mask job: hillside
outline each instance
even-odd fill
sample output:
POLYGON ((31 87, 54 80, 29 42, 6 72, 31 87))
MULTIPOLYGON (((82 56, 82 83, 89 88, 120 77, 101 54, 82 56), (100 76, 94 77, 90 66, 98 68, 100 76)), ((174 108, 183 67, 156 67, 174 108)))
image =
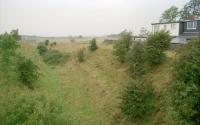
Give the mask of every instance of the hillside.
MULTIPOLYGON (((83 44, 74 42, 76 43, 60 43, 53 48, 63 52, 68 52, 71 56, 65 64, 57 66, 53 66, 47 65, 42 61, 41 57, 37 54, 36 45, 32 44, 23 43, 19 51, 28 57, 29 57, 39 66, 41 74, 40 80, 36 84, 36 89, 31 91, 24 87, 13 78, 13 82, 8 84, 4 84, 2 78, 0 81, 0 97, 4 97, 8 94, 14 94, 18 95, 22 94, 35 94, 39 93, 44 95, 50 98, 54 98, 59 99, 64 106, 64 114, 68 116, 73 118, 73 120, 82 125, 106 125, 117 124, 114 122, 113 116, 116 117, 119 111, 120 96, 124 85, 123 82, 130 78, 126 72, 126 66, 119 63, 114 57, 112 53, 112 46, 105 44, 100 44, 99 48, 96 52, 92 52, 86 51, 86 61, 80 64, 76 60, 75 55, 77 50, 82 47, 86 47, 88 44, 83 44)), ((153 116, 148 118, 143 121, 134 121, 135 125, 143 125, 158 124, 162 124, 162 100, 159 98, 162 92, 168 84, 171 78, 170 67, 173 60, 174 54, 171 52, 167 52, 168 58, 166 62, 160 66, 144 76, 143 79, 148 79, 148 81, 151 81, 156 90, 157 96, 157 109, 153 116)), ((122 119, 121 124, 125 124, 122 119)))

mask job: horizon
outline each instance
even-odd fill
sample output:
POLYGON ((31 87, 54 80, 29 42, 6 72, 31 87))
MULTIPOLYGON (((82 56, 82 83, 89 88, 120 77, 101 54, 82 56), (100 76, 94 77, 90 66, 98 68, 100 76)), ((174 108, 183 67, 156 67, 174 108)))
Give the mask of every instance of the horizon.
POLYGON ((76 36, 80 35, 85 36, 94 36, 98 37, 113 34, 117 34, 126 29, 138 35, 140 28, 144 27, 150 31, 151 31, 151 23, 158 22, 160 17, 164 10, 168 9, 170 6, 175 5, 180 8, 189 0, 173 0, 173 2, 168 0, 153 0, 150 2, 143 0, 83 0, 85 1, 77 0, 56 0, 58 1, 50 0, 42 0, 44 1, 36 0, 0 0, 0 33, 9 32, 13 29, 19 29, 19 33, 25 35, 33 36, 50 37, 57 37, 76 36), (151 14, 148 13, 151 12, 151 14))

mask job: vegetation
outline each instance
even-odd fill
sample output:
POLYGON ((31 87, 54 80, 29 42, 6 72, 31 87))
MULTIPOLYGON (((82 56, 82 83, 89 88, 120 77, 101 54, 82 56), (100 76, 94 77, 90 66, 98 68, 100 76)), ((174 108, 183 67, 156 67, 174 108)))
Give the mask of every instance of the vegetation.
POLYGON ((146 56, 145 54, 147 62, 151 65, 156 65, 160 64, 164 61, 166 56, 165 55, 164 51, 168 49, 169 49, 170 45, 171 38, 168 32, 162 31, 155 33, 150 35, 147 40, 146 51, 146 56))
POLYGON ((46 47, 43 43, 41 43, 37 46, 38 52, 41 56, 45 55, 48 51, 47 45, 46 47))
POLYGON ((143 75, 145 72, 145 44, 143 43, 137 42, 133 44, 133 47, 132 47, 127 55, 127 60, 129 68, 130 73, 132 77, 139 76, 139 75, 143 75))
POLYGON ((178 8, 175 6, 171 6, 170 8, 165 11, 164 12, 161 17, 160 22, 172 22, 177 21, 177 19, 179 15, 178 8))
POLYGON ((89 47, 90 52, 91 51, 96 51, 94 50, 98 49, 97 42, 96 44, 96 39, 92 39, 89 44, 90 44, 89 47))
POLYGON ((132 34, 131 32, 123 31, 120 35, 120 36, 119 40, 115 43, 114 48, 114 54, 121 63, 125 62, 126 56, 129 50, 132 43, 132 34))
POLYGON ((84 49, 79 49, 77 53, 77 58, 79 63, 80 61, 80 63, 83 62, 84 62, 85 58, 84 49))
POLYGON ((45 46, 48 46, 50 42, 48 41, 50 40, 45 40, 44 44, 45 42, 45 46))
POLYGON ((56 50, 49 50, 43 57, 44 62, 46 62, 48 64, 60 64, 66 62, 66 61, 69 57, 69 55, 67 54, 62 53, 56 50))
POLYGON ((139 81, 129 81, 127 86, 122 97, 122 101, 121 108, 123 114, 130 119, 134 119, 143 118, 148 114, 152 112, 154 109, 155 103, 154 105, 155 94, 153 88, 150 84, 147 84, 143 82, 139 81))
POLYGON ((175 64, 173 72, 174 72, 174 76, 169 92, 170 98, 169 102, 172 109, 171 114, 170 114, 173 120, 174 118, 175 124, 180 125, 199 125, 200 123, 200 119, 199 121, 200 115, 200 92, 199 94, 200 88, 200 62, 200 40, 198 39, 199 40, 194 40, 184 47, 180 52, 178 56, 178 58, 175 64))
POLYGON ((33 87, 32 84, 33 83, 38 80, 39 76, 38 70, 39 70, 38 66, 33 63, 30 59, 26 59, 23 57, 21 57, 17 67, 17 72, 19 75, 19 80, 24 84, 31 88, 33 87))
POLYGON ((25 95, 16 96, 10 95, 10 98, 3 98, 5 99, 1 101, 0 105, 1 109, 0 116, 0 124, 5 125, 31 125, 70 125, 70 121, 66 116, 65 118, 61 117, 62 113, 62 105, 61 105, 55 100, 50 100, 43 96, 39 95, 33 95, 29 96, 25 95), (3 105, 3 109, 2 107, 3 105))

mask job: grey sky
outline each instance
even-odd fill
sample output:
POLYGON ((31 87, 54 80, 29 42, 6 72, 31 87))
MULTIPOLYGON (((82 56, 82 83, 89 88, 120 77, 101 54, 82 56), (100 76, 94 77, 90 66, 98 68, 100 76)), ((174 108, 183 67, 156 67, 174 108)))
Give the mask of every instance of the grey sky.
POLYGON ((141 27, 145 27, 151 30, 151 23, 158 21, 160 16, 163 11, 173 5, 181 7, 189 0, 0 0, 0 33, 14 29, 18 28, 20 30, 20 34, 32 35, 49 36, 56 36, 79 35, 103 35, 122 32, 122 30, 127 29, 135 32, 136 34, 140 29, 141 27))

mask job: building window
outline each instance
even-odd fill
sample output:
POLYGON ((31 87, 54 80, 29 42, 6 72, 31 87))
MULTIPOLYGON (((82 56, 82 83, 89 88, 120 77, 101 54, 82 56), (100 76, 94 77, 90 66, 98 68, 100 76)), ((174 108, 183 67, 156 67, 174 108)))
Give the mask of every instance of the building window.
POLYGON ((197 27, 197 21, 192 21, 194 22, 187 22, 187 29, 189 30, 198 28, 197 27))

